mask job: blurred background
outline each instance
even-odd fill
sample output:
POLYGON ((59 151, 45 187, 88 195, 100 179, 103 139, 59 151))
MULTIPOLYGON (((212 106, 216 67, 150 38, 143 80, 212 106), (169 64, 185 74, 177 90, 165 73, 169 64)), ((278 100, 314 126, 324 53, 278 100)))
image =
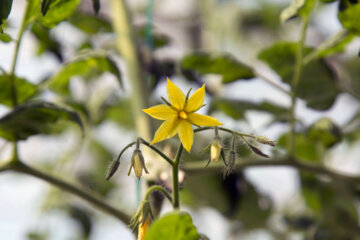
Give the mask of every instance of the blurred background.
MULTIPOLYGON (((290 0, 154 0, 132 0, 127 2, 133 19, 141 68, 149 90, 147 102, 151 105, 161 102, 160 97, 166 97, 166 81, 167 76, 186 93, 189 88, 197 89, 205 82, 207 87, 206 106, 199 112, 212 115, 223 122, 225 127, 247 133, 265 136, 278 142, 275 148, 261 146, 262 151, 275 158, 286 152, 286 135, 289 131, 287 112, 292 98, 271 83, 290 89, 268 65, 258 57, 259 52, 279 41, 298 41, 300 26, 298 18, 281 24, 279 14, 290 4, 290 0), (223 69, 212 71, 197 65, 196 52, 226 57, 216 63, 223 69), (238 79, 228 61, 232 64, 244 63, 261 73, 247 79, 238 79)), ((99 15, 94 15, 91 1, 83 0, 67 20, 50 29, 35 24, 25 33, 20 52, 16 75, 39 85, 61 70, 62 66, 80 53, 92 50, 106 52, 121 71, 124 89, 120 88, 116 76, 108 72, 90 71, 81 76, 71 76, 67 92, 44 90, 37 98, 68 105, 80 112, 85 122, 85 138, 76 127, 68 126, 50 135, 37 135, 20 142, 19 153, 23 161, 56 176, 60 176, 100 195, 108 202, 129 214, 136 212, 140 197, 149 183, 159 183, 171 188, 169 169, 158 159, 146 159, 150 174, 137 181, 134 175, 127 176, 131 151, 127 152, 122 159, 119 170, 111 181, 104 181, 108 165, 124 147, 138 136, 130 105, 132 91, 124 61, 117 52, 111 20, 111 8, 108 1, 102 1, 99 15)), ((181 199, 183 209, 191 213, 195 226, 213 240, 237 239, 254 240, 291 239, 359 239, 359 192, 354 188, 287 167, 260 167, 246 169, 223 178, 221 169, 217 172, 181 173, 184 178, 181 199)), ((2 240, 31 239, 35 240, 92 239, 134 239, 130 229, 124 224, 92 207, 82 200, 34 178, 10 172, 0 173, 0 231, 2 240)), ((359 121, 359 103, 358 98, 360 61, 357 55, 360 45, 359 39, 351 37, 340 51, 326 57, 327 66, 336 77, 336 85, 340 89, 327 107, 312 107, 301 98, 295 111, 299 121, 296 154, 302 160, 320 164, 345 174, 360 174, 359 121), (326 139, 313 137, 309 133, 311 129, 326 135, 326 139)), ((344 28, 337 17, 340 0, 329 4, 319 3, 311 16, 306 43, 314 48, 344 28)), ((183 161, 198 161, 205 166, 208 155, 200 152, 214 135, 211 131, 197 135, 192 154, 185 154, 183 161)), ((15 0, 5 30, 12 38, 16 39, 26 0, 15 0)), ((0 43, 0 67, 10 70, 15 43, 0 43)), ((8 160, 12 151, 10 144, 0 138, 0 161, 8 160)), ((177 137, 157 145, 171 155, 176 151, 177 137)), ((239 141, 237 148, 239 159, 258 158, 239 141)), ((161 209, 162 213, 170 212, 172 208, 165 200, 161 209)), ((10 109, 0 104, 0 115, 6 114, 10 109)), ((317 70, 308 77, 315 81, 320 74, 317 70)), ((225 145, 229 146, 231 136, 223 134, 225 145)), ((330 90, 323 86, 314 96, 330 90)), ((154 130, 159 124, 158 120, 150 123, 154 130)))

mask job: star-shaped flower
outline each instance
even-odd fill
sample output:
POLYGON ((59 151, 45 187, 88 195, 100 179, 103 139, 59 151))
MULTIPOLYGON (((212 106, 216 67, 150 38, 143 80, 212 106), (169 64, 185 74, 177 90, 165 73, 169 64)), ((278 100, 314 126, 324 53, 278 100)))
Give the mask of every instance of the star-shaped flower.
POLYGON ((161 120, 165 120, 158 129, 151 144, 155 144, 156 143, 172 137, 177 133, 178 133, 181 142, 185 149, 190 152, 193 141, 193 130, 192 125, 201 126, 214 126, 223 125, 218 120, 212 117, 199 114, 196 113, 203 105, 205 94, 205 84, 194 93, 191 97, 187 99, 181 90, 167 78, 167 95, 171 106, 163 104, 142 110, 152 117, 161 120))

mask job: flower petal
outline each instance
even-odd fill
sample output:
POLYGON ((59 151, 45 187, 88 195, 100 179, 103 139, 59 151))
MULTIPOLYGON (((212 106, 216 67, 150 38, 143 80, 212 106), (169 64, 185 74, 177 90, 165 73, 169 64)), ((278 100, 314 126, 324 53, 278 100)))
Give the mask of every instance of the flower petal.
POLYGON ((188 100, 185 107, 185 111, 188 112, 194 112, 200 109, 203 104, 205 96, 205 84, 203 84, 203 86, 195 91, 195 92, 188 100))
POLYGON ((182 120, 179 125, 178 130, 179 137, 182 144, 185 149, 189 152, 190 152, 192 144, 193 144, 193 131, 192 126, 188 121, 182 120))
POLYGON ((147 109, 143 109, 143 111, 152 117, 156 119, 163 120, 169 119, 169 118, 177 116, 177 112, 171 107, 164 104, 160 104, 162 105, 157 105, 147 109))
POLYGON ((173 117, 169 119, 162 123, 156 132, 154 138, 150 144, 151 145, 166 139, 172 137, 176 134, 179 123, 178 117, 173 117))
POLYGON ((185 96, 181 90, 173 83, 171 81, 168 77, 167 79, 167 92, 168 98, 173 107, 174 107, 182 111, 185 103, 185 96))
POLYGON ((188 116, 188 121, 192 124, 199 126, 213 126, 224 125, 216 119, 212 117, 195 113, 189 113, 188 116))

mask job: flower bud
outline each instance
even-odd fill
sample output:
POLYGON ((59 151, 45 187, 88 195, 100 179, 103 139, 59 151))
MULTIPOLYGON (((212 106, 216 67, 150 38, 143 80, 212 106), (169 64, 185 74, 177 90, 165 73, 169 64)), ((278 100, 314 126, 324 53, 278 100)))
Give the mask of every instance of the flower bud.
POLYGON ((224 177, 228 176, 229 175, 233 172, 235 166, 236 156, 236 152, 232 150, 231 150, 229 154, 228 163, 228 164, 225 169, 224 172, 224 177))
POLYGON ((146 232, 150 223, 150 218, 148 217, 144 220, 146 221, 142 221, 143 216, 140 217, 140 221, 141 223, 139 224, 138 235, 138 240, 143 240, 145 237, 146 232))
POLYGON ((144 158, 140 149, 135 149, 132 156, 130 169, 129 170, 128 175, 130 175, 131 168, 135 169, 134 170, 135 175, 140 179, 141 175, 142 177, 142 173, 143 169, 148 175, 148 172, 146 168, 144 158))
POLYGON ((263 136, 256 136, 255 138, 255 142, 256 141, 259 143, 269 145, 274 147, 275 146, 275 142, 263 136))
POLYGON ((222 149, 221 139, 217 137, 213 140, 213 141, 210 148, 210 153, 211 161, 217 162, 219 159, 222 149))

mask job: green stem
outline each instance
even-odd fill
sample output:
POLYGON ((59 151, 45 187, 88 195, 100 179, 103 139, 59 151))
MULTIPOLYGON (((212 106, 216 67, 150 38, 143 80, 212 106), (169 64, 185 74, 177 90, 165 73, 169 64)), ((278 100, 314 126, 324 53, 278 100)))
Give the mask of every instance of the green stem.
POLYGON ((174 209, 178 209, 180 208, 179 193, 179 181, 178 177, 179 169, 179 165, 183 150, 183 147, 181 142, 174 160, 173 171, 173 205, 174 209))
MULTIPOLYGON (((217 127, 217 129, 223 131, 223 132, 227 132, 233 134, 240 135, 238 136, 244 137, 255 138, 255 136, 250 134, 247 134, 236 131, 222 127, 217 127)), ((201 127, 194 129, 194 133, 199 132, 207 130, 212 130, 215 128, 213 127, 201 127)))
POLYGON ((309 21, 309 17, 308 16, 303 18, 301 29, 300 38, 298 44, 296 56, 295 69, 292 81, 292 91, 293 93, 291 98, 290 117, 290 139, 288 149, 288 154, 292 157, 294 157, 295 152, 296 138, 295 126, 296 124, 295 111, 297 100, 297 95, 296 93, 298 84, 300 80, 303 68, 303 59, 304 45, 306 37, 306 33, 308 26, 309 21))
POLYGON ((143 144, 148 147, 152 150, 158 154, 172 166, 174 165, 174 162, 167 156, 161 151, 146 141, 144 139, 140 138, 142 143, 143 144))
POLYGON ((172 200, 173 201, 171 196, 168 192, 167 190, 162 187, 158 185, 157 185, 150 187, 147 191, 146 196, 145 194, 145 199, 148 199, 152 192, 153 193, 154 191, 158 191, 161 192, 172 204, 172 200))
POLYGON ((7 170, 13 170, 17 172, 32 176, 43 180, 63 190, 73 194, 83 199, 99 209, 115 217, 126 224, 130 224, 130 216, 115 208, 109 205, 102 200, 81 189, 80 187, 77 187, 71 184, 57 178, 49 175, 33 168, 19 161, 20 162, 12 162, 7 166, 7 170))

